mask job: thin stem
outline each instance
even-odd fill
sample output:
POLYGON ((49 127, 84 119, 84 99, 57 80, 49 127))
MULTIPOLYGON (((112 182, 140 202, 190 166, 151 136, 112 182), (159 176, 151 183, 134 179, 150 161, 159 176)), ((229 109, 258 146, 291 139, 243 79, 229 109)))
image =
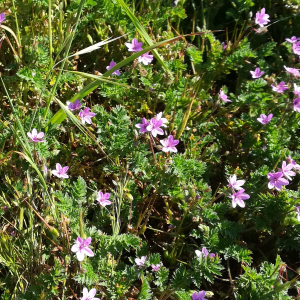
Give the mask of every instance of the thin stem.
POLYGON ((20 47, 19 53, 20 55, 20 59, 22 56, 22 48, 20 35, 20 31, 19 29, 17 16, 15 4, 14 0, 12 0, 13 7, 14 11, 14 14, 16 25, 17 36, 20 47))
POLYGON ((53 64, 52 55, 53 51, 52 42, 52 30, 51 9, 51 0, 48 0, 48 6, 49 4, 48 13, 48 29, 49 45, 49 49, 50 63, 50 67, 49 69, 51 70, 53 64))

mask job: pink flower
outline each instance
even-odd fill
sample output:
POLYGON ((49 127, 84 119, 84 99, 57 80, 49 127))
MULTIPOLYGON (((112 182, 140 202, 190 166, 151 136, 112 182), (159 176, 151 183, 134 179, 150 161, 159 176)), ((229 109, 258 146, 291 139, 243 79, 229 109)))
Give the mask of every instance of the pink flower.
POLYGON ((300 98, 296 98, 293 102, 294 108, 293 106, 294 111, 300 112, 300 98))
POLYGON ((285 40, 293 44, 297 42, 299 39, 300 41, 300 38, 298 38, 295 36, 294 36, 290 39, 288 38, 285 40))
POLYGON ((0 16, 0 24, 5 21, 5 13, 1 13, 0 16))
POLYGON ((178 150, 174 147, 179 143, 179 140, 174 140, 173 136, 171 134, 167 139, 163 140, 160 140, 160 142, 163 146, 162 151, 165 152, 172 152, 176 153, 177 151, 178 150))
MULTIPOLYGON (((117 64, 112 60, 110 63, 110 65, 105 68, 108 70, 109 70, 117 64)), ((112 75, 115 75, 120 76, 121 74, 119 70, 117 70, 113 72, 112 75)))
POLYGON ((227 47, 226 43, 224 42, 222 42, 222 50, 225 51, 227 47))
POLYGON ((250 71, 251 75, 252 73, 252 78, 260 78, 265 72, 260 70, 260 68, 256 68, 255 71, 250 71))
POLYGON ((281 170, 279 167, 279 169, 282 173, 287 179, 291 180, 293 179, 289 176, 294 176, 297 174, 294 172, 290 170, 293 169, 293 165, 292 164, 288 164, 287 166, 286 161, 284 161, 282 162, 282 166, 281 170))
POLYGON ((148 51, 147 53, 145 53, 142 55, 138 57, 138 60, 139 62, 145 64, 143 65, 147 65, 152 62, 153 58, 153 55, 150 55, 148 51))
POLYGON ((200 291, 197 295, 197 292, 194 292, 192 296, 192 300, 208 300, 204 298, 206 293, 205 291, 200 291))
POLYGON ((132 41, 132 43, 125 43, 125 44, 128 49, 128 51, 135 52, 141 51, 142 49, 142 47, 140 47, 144 44, 142 42, 138 42, 136 38, 135 37, 132 41))
POLYGON ((243 192, 246 190, 242 189, 235 193, 234 193, 230 196, 232 199, 232 206, 234 209, 237 205, 243 208, 244 206, 245 208, 245 204, 243 200, 246 200, 250 198, 251 197, 247 194, 243 192))
POLYGON ((142 121, 142 123, 137 124, 134 126, 140 129, 139 132, 139 133, 143 133, 148 132, 147 127, 150 123, 150 122, 145 119, 147 118, 143 118, 142 121))
POLYGON ((160 126, 165 127, 167 127, 168 120, 166 118, 162 118, 162 112, 158 113, 155 117, 156 120, 162 120, 163 122, 164 123, 160 126))
POLYGON ((147 131, 151 131, 152 135, 155 137, 158 135, 156 134, 162 135, 164 134, 163 130, 160 128, 163 124, 163 120, 157 120, 156 118, 152 118, 150 121, 148 126, 146 127, 147 131))
POLYGON ((227 95, 221 90, 220 89, 219 95, 220 99, 224 102, 232 102, 232 101, 228 99, 227 95))
POLYGON ((82 124, 89 123, 87 124, 92 124, 91 118, 95 116, 96 114, 92 112, 88 112, 90 111, 90 108, 86 107, 84 110, 79 113, 79 116, 81 119, 82 124))
POLYGON ((298 206, 297 208, 296 206, 297 214, 297 219, 300 223, 300 206, 298 206))
POLYGON ((230 183, 227 185, 233 189, 239 190, 243 189, 241 187, 245 182, 245 180, 237 180, 237 178, 235 174, 234 175, 229 177, 228 182, 230 183))
POLYGON ((144 265, 146 260, 146 256, 142 256, 141 258, 135 258, 135 263, 138 265, 136 266, 143 267, 144 265))
POLYGON ((58 162, 56 165, 56 170, 52 170, 52 174, 59 178, 69 178, 69 176, 65 173, 68 171, 69 167, 68 166, 62 167, 58 162))
POLYGON ((270 23, 269 16, 268 14, 265 14, 265 8, 262 8, 261 11, 256 13, 255 22, 256 25, 257 23, 260 27, 264 27, 264 25, 266 25, 269 21, 270 23))
POLYGON ((300 75, 299 71, 300 69, 291 68, 284 66, 284 69, 285 67, 287 73, 291 74, 295 77, 299 77, 300 75))
POLYGON ((91 237, 90 237, 86 239, 85 240, 80 237, 78 237, 71 249, 72 252, 76 253, 76 254, 78 261, 83 261, 83 260, 85 256, 86 255, 90 257, 93 257, 94 255, 93 251, 88 247, 90 245, 91 241, 91 237))
POLYGON ((37 130, 34 128, 32 131, 32 133, 28 132, 27 131, 27 136, 31 139, 30 142, 38 143, 46 141, 42 138, 44 137, 44 133, 43 132, 37 133, 37 130))
POLYGON ((293 165, 293 169, 298 170, 300 170, 300 165, 295 162, 291 157, 290 154, 287 159, 287 161, 288 163, 293 165))
POLYGON ((278 93, 282 93, 289 88, 287 87, 289 86, 285 85, 285 82, 281 81, 283 82, 281 82, 276 86, 275 86, 272 84, 271 83, 272 90, 278 93))
POLYGON ((212 259, 213 257, 214 259, 215 255, 214 253, 209 253, 207 249, 205 248, 207 247, 203 247, 201 251, 197 250, 195 250, 195 252, 198 258, 199 256, 199 259, 202 255, 206 258, 209 254, 212 259))
POLYGON ((256 119, 262 124, 268 124, 271 120, 273 116, 273 114, 269 114, 267 117, 265 114, 261 114, 260 116, 261 117, 256 119))
POLYGON ((300 86, 298 87, 294 82, 294 94, 298 97, 300 97, 300 86))
POLYGON ((101 206, 105 207, 106 205, 110 205, 111 203, 112 202, 108 200, 110 196, 110 193, 106 193, 104 195, 100 190, 98 193, 97 200, 101 206))
POLYGON ((85 286, 83 289, 83 298, 82 296, 81 300, 100 300, 100 298, 94 298, 94 297, 96 294, 96 290, 97 289, 93 288, 89 291, 88 290, 85 286))
POLYGON ((69 110, 74 111, 79 110, 82 105, 83 104, 79 102, 79 99, 76 99, 74 103, 68 101, 66 102, 68 109, 71 109, 69 110))
POLYGON ((154 272, 158 271, 161 266, 160 262, 159 264, 155 265, 151 265, 153 271, 156 271, 154 272))
POLYGON ((267 176, 270 181, 268 184, 268 188, 270 189, 274 188, 278 190, 279 191, 281 190, 283 185, 287 185, 290 183, 285 179, 281 177, 283 177, 283 173, 282 172, 279 172, 275 173, 268 173, 268 175, 267 176))
POLYGON ((295 54, 300 55, 300 41, 299 41, 295 43, 294 43, 292 47, 292 49, 294 53, 295 54))

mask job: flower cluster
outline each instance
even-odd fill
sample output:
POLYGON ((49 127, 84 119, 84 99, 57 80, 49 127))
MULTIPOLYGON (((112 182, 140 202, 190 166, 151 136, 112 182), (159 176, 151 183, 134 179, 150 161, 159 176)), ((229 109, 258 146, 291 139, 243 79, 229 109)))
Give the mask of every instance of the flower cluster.
MULTIPOLYGON (((27 136, 30 138, 30 142, 37 143, 45 142, 44 136, 44 132, 39 132, 39 134, 35 128, 33 128, 32 132, 27 132, 27 136)), ((56 170, 52 170, 52 174, 59 178, 68 178, 70 177, 66 174, 69 168, 68 166, 62 167, 58 162, 56 165, 56 170)), ((43 168, 43 172, 45 173, 47 172, 47 168, 45 165, 43 168)))
MULTIPOLYGON (((85 110, 80 111, 78 115, 81 120, 82 124, 88 123, 86 124, 92 124, 91 118, 95 116, 96 114, 92 112, 90 112, 90 108, 87 107, 83 109, 85 110)), ((66 105, 67 104, 68 109, 72 111, 76 111, 80 109, 82 105, 83 104, 79 102, 79 99, 78 99, 73 103, 67 101, 66 105)))
POLYGON ((287 180, 292 180, 291 176, 295 176, 296 174, 293 170, 300 170, 300 165, 298 164, 289 156, 286 163, 286 161, 282 161, 282 166, 283 167, 279 168, 279 172, 273 173, 271 172, 267 174, 268 180, 269 178, 268 188, 271 189, 275 188, 276 190, 280 191, 282 188, 282 186, 288 185, 289 181, 287 180))
POLYGON ((244 206, 245 208, 245 204, 243 200, 246 200, 250 198, 251 197, 247 194, 243 192, 246 191, 241 187, 245 182, 245 180, 237 180, 236 175, 232 175, 234 176, 230 176, 228 185, 232 190, 232 195, 229 196, 232 198, 232 206, 234 209, 237 205, 243 208, 244 206))
MULTIPOLYGON (((134 38, 131 43, 125 43, 126 47, 127 47, 129 52, 138 52, 143 50, 142 47, 143 43, 138 41, 136 38, 134 38)), ((138 57, 138 62, 142 63, 145 65, 147 65, 151 63, 153 59, 153 55, 150 55, 149 52, 147 52, 138 57)), ((112 60, 109 65, 109 66, 106 67, 107 70, 109 70, 115 66, 117 64, 112 60)), ((119 70, 116 70, 111 74, 114 75, 120 76, 121 74, 119 70)))
MULTIPOLYGON (((125 44, 128 49, 128 51, 133 52, 138 52, 143 50, 142 47, 143 43, 142 42, 138 42, 137 39, 134 38, 131 43, 125 43, 125 44)), ((147 65, 152 62, 153 58, 153 55, 150 55, 148 51, 147 53, 142 54, 138 59, 139 62, 145 64, 143 65, 147 65)))
MULTIPOLYGON (((135 258, 135 262, 138 267, 141 268, 145 266, 146 258, 146 256, 142 256, 141 258, 135 258)), ((162 265, 162 263, 159 263, 155 265, 152 264, 151 267, 152 267, 152 271, 157 272, 160 268, 162 265)))
POLYGON ((201 251, 197 250, 195 250, 196 255, 199 259, 202 256, 206 258, 209 255, 210 258, 214 258, 215 256, 215 254, 213 253, 209 253, 207 249, 205 248, 207 247, 203 247, 201 251))
MULTIPOLYGON (((162 112, 160 112, 153 118, 149 121, 145 118, 142 119, 142 123, 136 124, 135 127, 139 129, 139 133, 143 133, 150 132, 154 138, 158 135, 164 135, 164 130, 160 127, 166 127, 166 123, 168 122, 166 118, 162 118, 162 112)), ((162 151, 165 152, 177 152, 177 150, 175 147, 179 142, 179 140, 174 140, 174 138, 171 134, 169 137, 164 140, 159 140, 162 145, 162 151)))

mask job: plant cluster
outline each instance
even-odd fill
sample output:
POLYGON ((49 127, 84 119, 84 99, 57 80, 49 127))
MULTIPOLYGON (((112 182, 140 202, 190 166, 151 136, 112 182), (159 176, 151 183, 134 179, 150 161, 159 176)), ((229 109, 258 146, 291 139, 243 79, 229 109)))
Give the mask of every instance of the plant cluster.
POLYGON ((0 95, 2 100, 0 104, 0 289, 1 299, 56 299, 109 300, 118 299, 157 300, 262 299, 297 299, 300 295, 299 264, 300 238, 300 140, 299 136, 300 112, 300 37, 296 37, 300 27, 297 1, 237 1, 150 0, 82 0, 68 1, 34 0, 28 1, 13 0, 0 2, 0 95))

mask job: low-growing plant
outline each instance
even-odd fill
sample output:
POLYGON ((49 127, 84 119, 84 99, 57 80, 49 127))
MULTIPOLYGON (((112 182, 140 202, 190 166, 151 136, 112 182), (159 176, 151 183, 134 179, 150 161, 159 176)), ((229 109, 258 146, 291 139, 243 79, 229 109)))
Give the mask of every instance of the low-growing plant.
POLYGON ((84 300, 113 299, 184 299, 200 300, 213 299, 296 299, 300 294, 298 274, 300 208, 299 175, 300 50, 298 1, 234 1, 152 0, 75 1, 13 0, 0 2, 0 77, 1 81, 0 164, 1 179, 0 188, 0 283, 1 299, 80 299, 84 300))

